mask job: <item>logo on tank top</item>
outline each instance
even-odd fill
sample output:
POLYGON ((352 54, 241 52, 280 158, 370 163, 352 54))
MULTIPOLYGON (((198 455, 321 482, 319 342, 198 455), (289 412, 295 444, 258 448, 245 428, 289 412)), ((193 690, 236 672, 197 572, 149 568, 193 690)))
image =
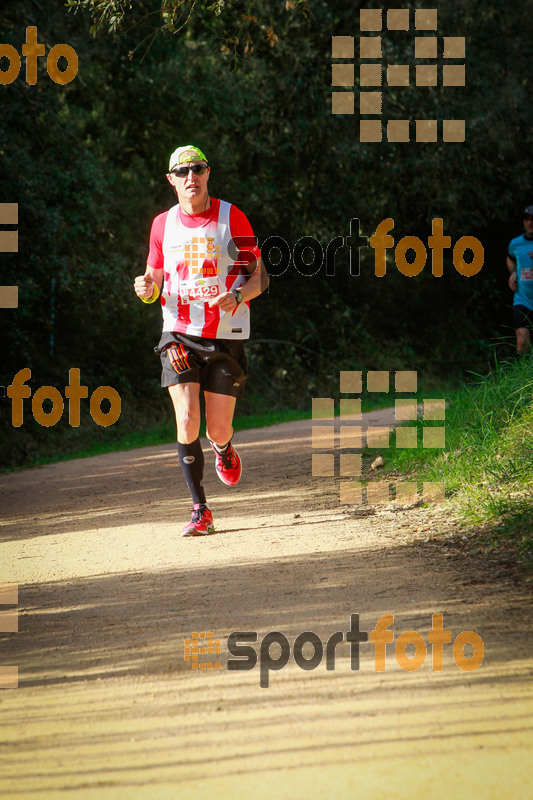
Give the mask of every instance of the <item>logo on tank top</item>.
POLYGON ((183 245, 183 254, 184 260, 189 268, 192 275, 202 274, 205 278, 220 274, 220 269, 217 265, 217 261, 221 258, 221 245, 216 242, 215 236, 194 236, 183 245))

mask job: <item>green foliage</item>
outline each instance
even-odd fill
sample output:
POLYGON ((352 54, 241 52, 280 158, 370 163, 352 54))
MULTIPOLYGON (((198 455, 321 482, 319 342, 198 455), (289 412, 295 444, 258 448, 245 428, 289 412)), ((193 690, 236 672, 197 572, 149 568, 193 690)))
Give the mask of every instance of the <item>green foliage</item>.
POLYGON ((306 17, 309 11, 305 0, 287 0, 283 2, 265 3, 258 0, 215 0, 209 4, 201 3, 196 0, 65 0, 69 11, 86 13, 92 20, 90 31, 94 36, 101 31, 114 33, 131 25, 157 32, 176 34, 188 26, 209 30, 224 38, 225 44, 221 47, 227 55, 231 48, 235 54, 245 55, 253 52, 255 40, 259 37, 266 40, 271 48, 278 44, 278 37, 272 27, 272 15, 293 12, 306 17))
POLYGON ((473 383, 450 395, 446 415, 446 450, 442 452, 434 449, 392 450, 384 456, 387 466, 423 480, 445 482, 447 494, 454 497, 456 505, 464 519, 479 525, 491 523, 492 542, 517 547, 528 559, 533 553, 533 503, 531 490, 533 485, 533 361, 528 356, 514 362, 500 365, 486 378, 477 377, 473 383))

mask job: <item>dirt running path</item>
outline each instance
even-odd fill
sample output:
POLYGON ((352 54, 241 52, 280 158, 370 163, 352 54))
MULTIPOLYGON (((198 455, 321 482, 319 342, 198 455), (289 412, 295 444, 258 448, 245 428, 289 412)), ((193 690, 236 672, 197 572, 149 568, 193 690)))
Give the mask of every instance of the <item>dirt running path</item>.
POLYGON ((383 509, 365 516, 338 504, 338 478, 311 478, 310 422, 299 422, 238 434, 236 440, 246 468, 241 485, 230 491, 217 480, 207 448, 206 486, 218 534, 184 541, 179 534, 190 508, 178 471, 174 445, 168 445, 68 462, 0 477, 0 582, 19 583, 19 632, 0 634, 0 665, 19 665, 19 688, 0 690, 1 753, 0 794, 2 798, 117 800, 189 800, 207 797, 309 800, 328 798, 485 798, 523 800, 533 797, 532 738, 533 697, 531 627, 526 590, 448 547, 446 536, 458 530, 443 506, 398 511, 383 509), (431 670, 431 649, 418 671, 404 671, 397 663, 393 644, 387 645, 385 672, 374 670, 374 644, 361 644, 360 670, 350 670, 350 645, 338 644, 334 671, 325 670, 325 658, 313 672, 300 669, 292 658, 283 670, 270 673, 269 688, 259 687, 260 671, 228 671, 226 641, 232 631, 258 631, 258 645, 269 630, 283 632, 291 646, 302 631, 315 631, 324 644, 335 631, 348 632, 351 614, 360 614, 361 630, 371 631, 386 612, 393 612, 395 642, 402 631, 417 630, 427 643, 432 613, 441 612, 453 639, 464 630, 476 631, 485 643, 485 660, 475 672, 458 669, 446 644, 443 670, 431 670), (221 669, 192 670, 184 658, 184 641, 194 631, 212 631, 222 644, 221 669))

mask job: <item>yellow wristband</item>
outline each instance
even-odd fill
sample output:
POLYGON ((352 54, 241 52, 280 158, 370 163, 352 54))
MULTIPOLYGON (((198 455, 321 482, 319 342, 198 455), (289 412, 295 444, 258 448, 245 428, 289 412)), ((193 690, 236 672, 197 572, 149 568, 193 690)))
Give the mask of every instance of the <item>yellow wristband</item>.
POLYGON ((153 291, 151 297, 147 299, 145 298, 139 298, 141 299, 143 303, 150 304, 155 302, 158 298, 160 293, 157 284, 154 283, 153 291))

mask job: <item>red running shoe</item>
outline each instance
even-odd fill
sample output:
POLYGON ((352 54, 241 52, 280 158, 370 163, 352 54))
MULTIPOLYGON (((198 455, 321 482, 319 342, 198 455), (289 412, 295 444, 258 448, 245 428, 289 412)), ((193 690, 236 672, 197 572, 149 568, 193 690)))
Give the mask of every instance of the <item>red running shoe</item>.
POLYGON ((215 467, 219 477, 227 486, 235 486, 240 480, 242 473, 242 467, 240 458, 234 449, 230 440, 225 452, 219 453, 211 441, 211 445, 215 453, 216 459, 215 467))
POLYGON ((191 522, 184 527, 182 533, 182 537, 199 536, 214 533, 215 529, 211 512, 207 506, 198 504, 194 504, 191 521, 191 522))

